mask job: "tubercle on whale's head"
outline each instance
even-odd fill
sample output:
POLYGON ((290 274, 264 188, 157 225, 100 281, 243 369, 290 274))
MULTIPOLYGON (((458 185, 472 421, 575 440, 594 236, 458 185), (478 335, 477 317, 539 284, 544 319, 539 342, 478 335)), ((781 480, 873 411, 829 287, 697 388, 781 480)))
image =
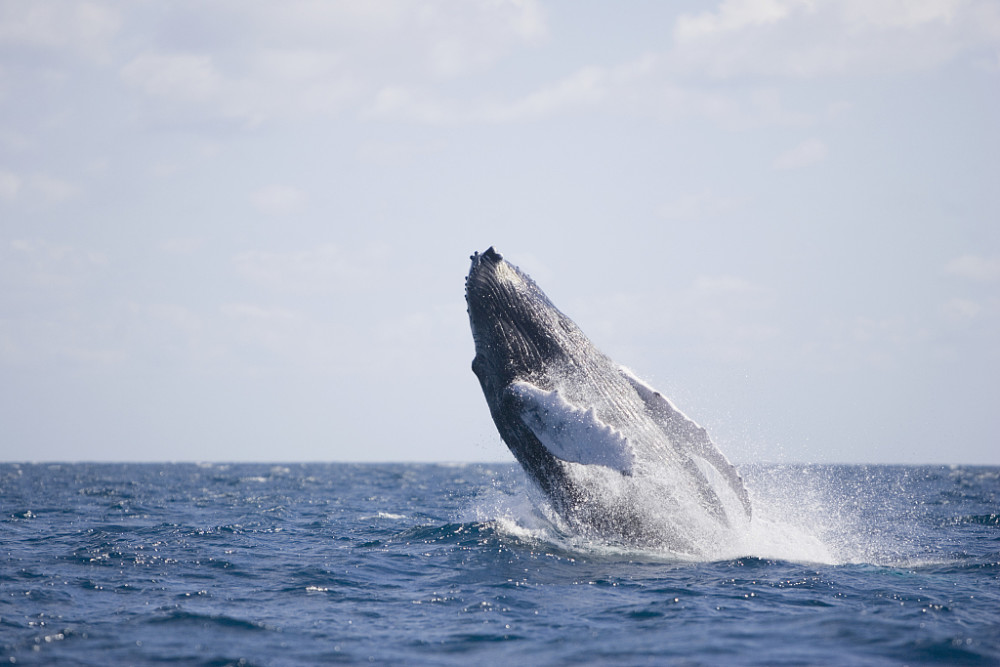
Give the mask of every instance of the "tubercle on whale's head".
POLYGON ((496 396, 513 380, 530 376, 550 364, 566 357, 572 343, 572 334, 576 329, 575 325, 552 304, 544 293, 528 275, 506 260, 491 246, 483 253, 474 253, 471 257, 472 264, 466 280, 466 300, 476 351, 473 368, 487 395, 496 396))

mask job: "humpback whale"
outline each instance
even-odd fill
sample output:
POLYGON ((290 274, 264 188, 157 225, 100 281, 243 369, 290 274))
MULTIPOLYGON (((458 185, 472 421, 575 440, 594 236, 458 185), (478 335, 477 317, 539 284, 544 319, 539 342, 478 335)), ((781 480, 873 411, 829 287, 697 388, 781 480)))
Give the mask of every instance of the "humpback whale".
POLYGON ((708 527, 727 528, 735 521, 748 521, 751 513, 749 495, 737 471, 703 429, 654 388, 598 350, 572 320, 556 308, 535 282, 491 247, 482 253, 474 252, 464 288, 475 349, 472 369, 479 381, 494 422, 501 437, 534 484, 546 495, 559 518, 578 530, 635 543, 692 548, 693 534, 708 527))

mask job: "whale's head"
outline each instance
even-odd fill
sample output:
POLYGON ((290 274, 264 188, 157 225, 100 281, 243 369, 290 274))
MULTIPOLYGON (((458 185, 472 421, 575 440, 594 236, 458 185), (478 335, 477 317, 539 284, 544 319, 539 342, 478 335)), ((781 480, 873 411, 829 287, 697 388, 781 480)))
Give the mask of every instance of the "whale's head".
POLYGON ((472 264, 466 282, 466 297, 476 353, 472 366, 487 396, 496 396, 514 380, 536 377, 539 372, 572 356, 573 349, 579 345, 582 334, 573 322, 556 308, 531 278, 490 247, 484 252, 471 255, 472 264))
POLYGON ((563 367, 590 344, 577 326, 557 309, 529 276, 507 261, 491 247, 483 253, 474 253, 466 284, 466 299, 476 352, 472 365, 500 434, 519 462, 558 506, 571 504, 572 489, 560 464, 522 421, 516 392, 510 389, 519 382, 530 382, 544 389, 552 389, 548 375, 551 370, 563 367))

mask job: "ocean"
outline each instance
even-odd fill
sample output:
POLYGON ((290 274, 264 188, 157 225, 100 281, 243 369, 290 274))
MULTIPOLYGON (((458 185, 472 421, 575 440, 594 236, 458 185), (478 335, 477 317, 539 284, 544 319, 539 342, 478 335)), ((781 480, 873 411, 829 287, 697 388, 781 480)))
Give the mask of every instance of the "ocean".
POLYGON ((698 556, 605 542, 573 533, 560 524, 515 464, 0 464, 0 661, 6 664, 133 665, 498 664, 539 665, 1000 665, 1000 467, 759 465, 741 467, 754 504, 751 524, 709 543, 698 556))

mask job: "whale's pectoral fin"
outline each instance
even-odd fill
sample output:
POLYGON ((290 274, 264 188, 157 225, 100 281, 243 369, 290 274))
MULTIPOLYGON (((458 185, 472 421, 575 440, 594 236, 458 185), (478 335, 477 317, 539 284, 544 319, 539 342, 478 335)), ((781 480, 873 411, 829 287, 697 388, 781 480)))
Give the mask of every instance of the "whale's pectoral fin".
POLYGON ((609 425, 600 420, 593 409, 585 410, 568 402, 558 391, 547 391, 527 382, 514 382, 506 389, 519 407, 519 416, 524 424, 553 456, 564 461, 590 465, 600 465, 608 467, 627 475, 631 474, 635 459, 633 448, 625 436, 609 425))
POLYGON ((647 412, 665 433, 670 441, 676 446, 684 448, 690 454, 697 456, 713 467, 726 481, 740 500, 748 517, 751 515, 751 507, 748 493, 736 469, 710 439, 706 430, 681 412, 664 396, 634 375, 626 368, 620 367, 623 376, 632 386, 646 405, 647 412))

